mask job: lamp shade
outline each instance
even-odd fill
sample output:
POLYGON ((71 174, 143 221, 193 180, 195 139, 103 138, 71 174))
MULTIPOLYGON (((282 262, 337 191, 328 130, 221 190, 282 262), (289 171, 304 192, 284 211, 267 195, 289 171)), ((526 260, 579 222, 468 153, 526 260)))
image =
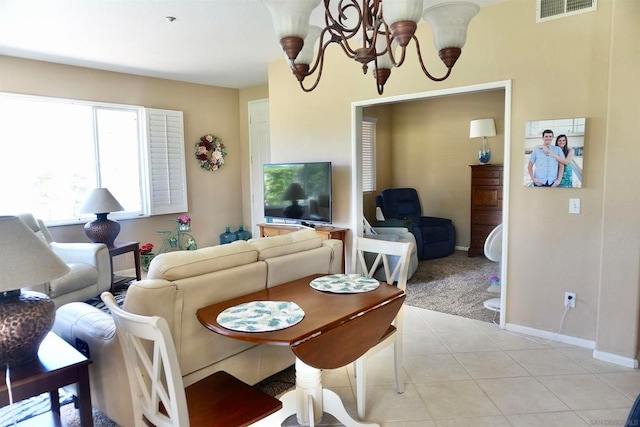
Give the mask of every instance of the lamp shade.
POLYGON ((2 292, 19 289, 23 287, 41 284, 62 276, 68 272, 69 268, 58 256, 54 254, 44 241, 43 241, 16 216, 1 216, 0 221, 0 234, 1 238, 0 251, 0 291, 2 292))
POLYGON ((308 33, 304 40, 304 44, 302 49, 296 58, 295 62, 301 64, 305 64, 309 65, 313 62, 314 56, 314 49, 317 42, 320 36, 322 29, 317 26, 312 25, 308 27, 308 33))
POLYGON ((485 137, 491 137, 496 136, 496 132, 495 123, 493 118, 487 118, 483 119, 472 120, 470 123, 470 138, 485 137))
POLYGON ((452 2, 442 3, 426 8, 422 17, 431 24, 434 45, 438 51, 447 48, 462 48, 466 41, 468 25, 471 20, 480 10, 480 6, 476 3, 461 1, 454 1, 452 2))
POLYGON ((115 212, 125 210, 122 206, 109 191, 107 188, 95 188, 89 195, 78 211, 80 213, 95 213, 93 214, 115 212))
POLYGON ((320 4, 320 0, 262 0, 262 2, 267 8, 271 14, 277 39, 280 40, 287 37, 297 37, 304 39, 307 35, 311 12, 320 4))

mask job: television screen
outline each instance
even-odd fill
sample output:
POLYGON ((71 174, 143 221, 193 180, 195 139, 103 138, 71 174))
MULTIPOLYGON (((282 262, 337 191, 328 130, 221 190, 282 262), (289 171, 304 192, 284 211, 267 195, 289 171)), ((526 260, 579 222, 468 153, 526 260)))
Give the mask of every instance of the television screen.
POLYGON ((317 162, 309 163, 265 164, 263 168, 264 188, 264 218, 291 220, 299 223, 306 221, 325 223, 332 223, 332 167, 331 162, 317 162))

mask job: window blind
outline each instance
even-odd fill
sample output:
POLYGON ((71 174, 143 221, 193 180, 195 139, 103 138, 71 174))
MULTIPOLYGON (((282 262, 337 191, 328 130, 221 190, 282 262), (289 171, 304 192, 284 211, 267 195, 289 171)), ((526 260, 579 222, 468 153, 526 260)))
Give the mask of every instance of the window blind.
POLYGON ((363 118, 362 125, 362 188, 364 192, 372 192, 376 190, 375 145, 375 141, 376 119, 372 118, 363 118))
POLYGON ((179 111, 152 109, 145 109, 147 128, 147 138, 149 158, 149 194, 150 214, 153 215, 185 212, 188 210, 186 176, 183 119, 183 112, 179 111))

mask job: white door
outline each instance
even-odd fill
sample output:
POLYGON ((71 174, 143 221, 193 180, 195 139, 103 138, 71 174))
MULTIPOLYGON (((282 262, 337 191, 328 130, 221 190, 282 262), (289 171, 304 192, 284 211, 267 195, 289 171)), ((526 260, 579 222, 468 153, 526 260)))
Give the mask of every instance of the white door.
POLYGON ((270 162, 270 137, 269 114, 269 102, 267 98, 263 100, 251 101, 248 104, 249 111, 250 161, 251 198, 252 228, 252 233, 253 237, 259 237, 259 229, 256 224, 264 222, 263 193, 263 164, 270 162))

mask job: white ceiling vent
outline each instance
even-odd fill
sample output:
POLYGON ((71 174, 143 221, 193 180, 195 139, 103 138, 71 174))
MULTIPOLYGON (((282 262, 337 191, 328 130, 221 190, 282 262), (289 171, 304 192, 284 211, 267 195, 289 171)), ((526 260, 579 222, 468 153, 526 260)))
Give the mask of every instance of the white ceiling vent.
POLYGON ((549 20, 561 18, 581 13, 595 11, 597 8, 597 0, 537 0, 536 18, 536 22, 544 22, 549 20))

